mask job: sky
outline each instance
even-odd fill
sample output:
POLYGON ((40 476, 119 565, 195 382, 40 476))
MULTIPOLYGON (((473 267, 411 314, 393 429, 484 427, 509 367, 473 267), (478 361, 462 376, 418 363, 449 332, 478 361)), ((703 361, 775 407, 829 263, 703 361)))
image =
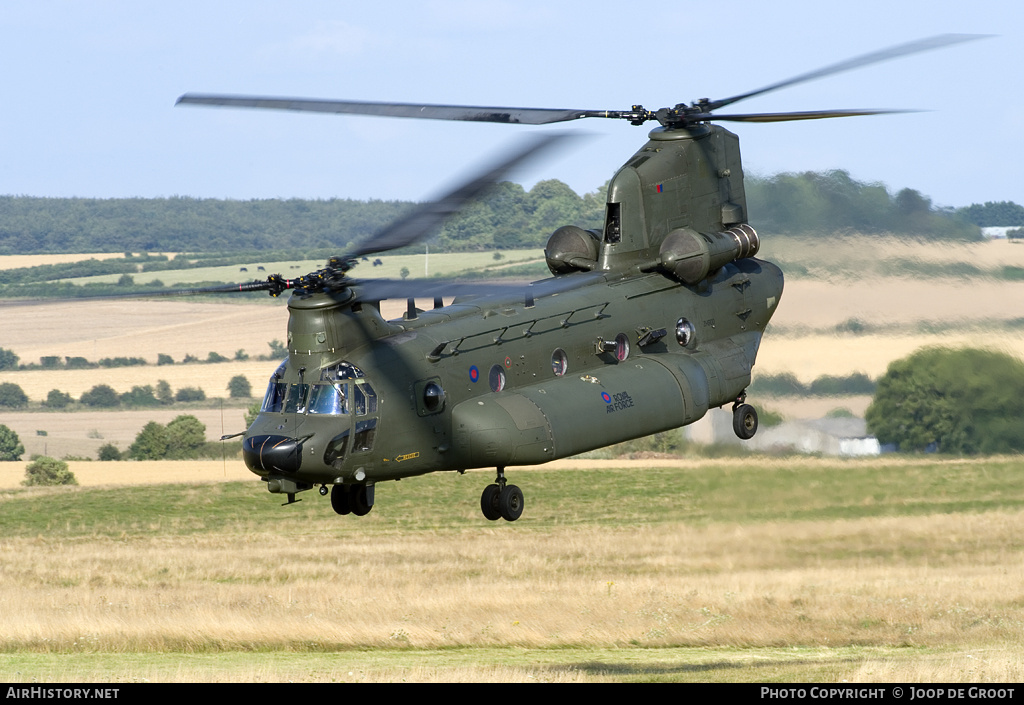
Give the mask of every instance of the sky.
POLYGON ((402 102, 587 109, 627 109, 638 102, 651 109, 695 100, 736 95, 870 51, 938 34, 967 33, 994 36, 793 86, 731 106, 736 112, 879 108, 922 110, 917 113, 773 124, 723 124, 739 135, 746 174, 768 175, 789 171, 846 169, 858 180, 918 190, 942 207, 1008 199, 1024 204, 1024 4, 1017 0, 956 1, 861 0, 841 5, 810 0, 639 3, 599 0, 470 0, 369 3, 312 1, 181 0, 173 2, 35 0, 0 4, 0 194, 63 197, 339 198, 425 200, 534 131, 567 130, 591 137, 513 177, 528 187, 540 179, 559 178, 581 194, 598 189, 646 140, 653 123, 637 128, 625 121, 589 119, 545 127, 465 123, 175 106, 175 99, 186 91, 402 102))

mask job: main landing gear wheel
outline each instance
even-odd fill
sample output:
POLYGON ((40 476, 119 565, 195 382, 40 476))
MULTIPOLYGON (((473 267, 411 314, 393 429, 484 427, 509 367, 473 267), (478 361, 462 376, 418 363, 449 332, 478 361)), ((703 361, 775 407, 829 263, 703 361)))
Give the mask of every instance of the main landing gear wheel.
POLYGON ((485 487, 481 496, 481 510, 487 520, 495 521, 501 518, 501 512, 499 506, 500 487, 496 484, 492 484, 485 487))
POLYGON ((332 507, 337 514, 342 515, 348 515, 351 511, 350 495, 347 486, 342 484, 335 484, 331 491, 331 501, 332 507))
POLYGON ((494 521, 502 517, 507 521, 516 521, 522 514, 524 506, 524 497, 522 492, 516 485, 507 485, 504 476, 504 468, 498 468, 498 476, 495 483, 485 487, 481 496, 481 510, 487 520, 494 521))
POLYGON ((365 485, 353 485, 335 484, 331 491, 331 504, 335 512, 340 515, 347 515, 351 513, 357 516, 364 516, 371 511, 373 504, 372 489, 365 485))
POLYGON ((733 426, 735 434, 741 439, 748 440, 754 436, 758 427, 758 418, 756 410, 751 405, 745 404, 740 404, 735 407, 733 413, 733 426))
POLYGON ((502 518, 508 521, 516 521, 522 514, 524 506, 524 497, 522 492, 516 485, 507 485, 501 492, 498 499, 499 507, 502 518))

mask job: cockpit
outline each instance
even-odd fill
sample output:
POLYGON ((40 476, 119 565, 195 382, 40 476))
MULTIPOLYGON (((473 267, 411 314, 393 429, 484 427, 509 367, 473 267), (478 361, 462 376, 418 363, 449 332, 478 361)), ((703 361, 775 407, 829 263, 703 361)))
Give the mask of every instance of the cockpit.
MULTIPOLYGON (((317 434, 326 434, 326 440, 319 441, 324 449, 322 458, 325 465, 340 468, 346 455, 365 453, 373 449, 378 423, 378 395, 359 368, 347 362, 341 362, 320 369, 318 378, 306 380, 306 370, 299 368, 298 381, 284 382, 290 362, 286 359, 277 369, 270 379, 260 412, 298 415, 291 430, 299 444, 317 434), (313 420, 330 421, 334 421, 326 425, 313 420)), ((247 462, 257 473, 269 467, 298 469, 300 462, 297 450, 294 458, 276 458, 285 451, 277 452, 272 461, 267 460, 272 452, 266 449, 267 444, 261 441, 259 449, 253 444, 247 462)), ((289 453, 293 452, 288 444, 273 443, 272 447, 288 448, 289 453)), ((257 434, 256 438, 262 439, 270 437, 257 434)))
POLYGON ((283 381, 288 360, 282 363, 271 377, 261 410, 263 412, 338 416, 352 414, 359 416, 370 415, 377 413, 377 395, 361 370, 346 361, 321 369, 319 381, 311 383, 302 382, 289 384, 283 381))

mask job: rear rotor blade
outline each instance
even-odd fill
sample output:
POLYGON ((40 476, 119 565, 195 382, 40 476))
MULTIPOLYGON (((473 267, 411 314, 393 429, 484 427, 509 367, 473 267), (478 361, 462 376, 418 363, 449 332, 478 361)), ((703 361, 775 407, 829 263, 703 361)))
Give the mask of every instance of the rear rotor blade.
MULTIPOLYGON (((952 34, 944 34, 891 47, 859 56, 781 81, 759 89, 721 100, 701 103, 701 107, 709 112, 742 100, 786 87, 903 56, 922 52, 987 37, 992 35, 952 34)), ((724 119, 716 115, 714 119, 724 119)))
POLYGON ((688 116, 693 121, 705 121, 759 122, 763 123, 821 119, 844 117, 919 112, 914 110, 868 110, 841 110, 805 111, 778 113, 758 113, 727 115, 706 113, 699 113, 688 116))

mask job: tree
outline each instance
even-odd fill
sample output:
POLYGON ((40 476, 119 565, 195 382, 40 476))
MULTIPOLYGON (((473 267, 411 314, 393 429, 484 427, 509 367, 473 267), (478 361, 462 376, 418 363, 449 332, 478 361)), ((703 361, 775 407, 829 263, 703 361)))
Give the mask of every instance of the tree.
POLYGON ((26 477, 22 484, 28 486, 78 485, 77 479, 69 469, 66 462, 45 456, 40 456, 26 467, 26 477))
POLYGON ((957 213, 966 220, 979 226, 986 227, 1014 226, 1019 225, 1024 226, 1024 207, 1012 201, 1004 201, 1000 202, 987 202, 983 204, 975 204, 959 209, 957 213))
POLYGON ((175 401, 182 402, 205 401, 206 397, 205 393, 201 388, 187 387, 183 387, 178 390, 175 395, 175 401))
POLYGON ((262 404, 262 400, 258 400, 249 406, 245 413, 245 418, 246 428, 250 427, 256 419, 261 410, 262 404))
POLYGON ((243 375, 236 375, 230 379, 228 384, 229 396, 232 398, 247 398, 252 396, 252 390, 251 385, 247 378, 243 375))
POLYGON ((0 384, 0 407, 17 408, 22 408, 28 405, 28 397, 18 384, 8 382, 0 384))
POLYGON ((934 348, 920 350, 905 358, 893 362, 878 383, 874 398, 866 413, 868 428, 882 444, 896 444, 901 451, 936 451, 955 454, 1008 453, 1024 451, 1024 426, 1019 422, 1024 414, 1024 362, 1006 354, 989 350, 934 348))
POLYGON ((121 404, 131 407, 150 407, 157 406, 161 403, 155 395, 153 387, 149 384, 144 386, 133 386, 131 391, 125 393, 120 396, 120 400, 121 404))
POLYGON ((0 461, 18 461, 24 453, 25 449, 16 433, 5 425, 0 424, 0 461))
POLYGON ((118 461, 122 459, 122 452, 112 443, 106 443, 98 449, 98 459, 101 461, 118 461))
POLYGON ((119 405, 119 397, 114 389, 108 385, 100 384, 93 387, 82 395, 80 399, 81 403, 91 407, 110 408, 115 407, 119 405))
POLYGON ((157 381, 156 396, 160 403, 164 405, 168 405, 174 403, 174 397, 169 382, 161 379, 157 381))
POLYGON ((70 394, 61 391, 57 389, 52 389, 48 394, 46 400, 41 404, 47 408, 60 409, 66 408, 73 400, 70 394))
POLYGON ((274 339, 268 343, 271 351, 267 359, 274 360, 279 360, 285 358, 288 354, 287 348, 280 340, 274 339))
POLYGON ((19 356, 12 351, 4 348, 0 348, 0 370, 16 370, 18 367, 19 356))
POLYGON ((196 458, 206 442, 206 427, 194 415, 179 415, 166 426, 167 450, 165 457, 169 459, 179 459, 196 458))
POLYGON ((168 437, 166 428, 162 424, 152 421, 144 426, 137 436, 127 452, 128 457, 134 460, 156 460, 163 459, 168 453, 168 437))

